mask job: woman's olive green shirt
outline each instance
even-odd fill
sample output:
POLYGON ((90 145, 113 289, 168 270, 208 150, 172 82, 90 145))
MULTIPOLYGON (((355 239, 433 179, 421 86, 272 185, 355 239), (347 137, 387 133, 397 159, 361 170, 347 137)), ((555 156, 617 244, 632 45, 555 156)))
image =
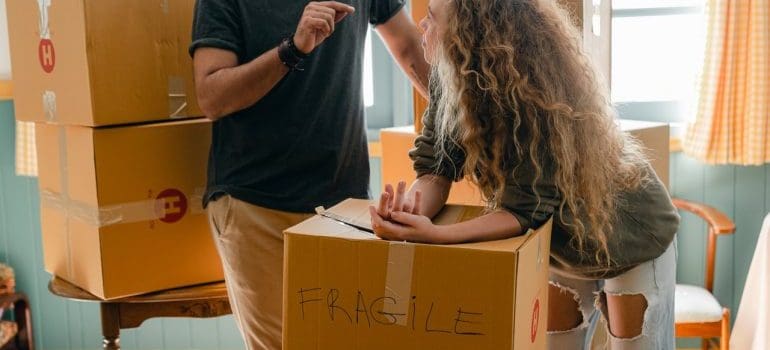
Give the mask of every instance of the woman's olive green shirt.
MULTIPOLYGON (((524 229, 539 227, 553 216, 554 222, 552 235, 550 263, 552 268, 563 274, 578 278, 591 279, 603 279, 615 277, 644 262, 652 260, 663 254, 673 240, 678 228, 680 218, 667 190, 648 163, 645 169, 651 179, 636 190, 622 194, 614 216, 612 232, 607 234, 611 263, 599 262, 596 257, 599 247, 596 241, 588 240, 584 243, 582 254, 576 247, 577 243, 566 224, 573 220, 574 214, 565 211, 560 215, 558 211, 562 198, 553 181, 553 174, 542 174, 535 185, 539 198, 533 190, 534 172, 525 164, 520 164, 519 168, 507 179, 501 206, 516 217, 524 229)), ((464 161, 463 152, 448 146, 449 157, 440 158, 436 155, 433 116, 434 111, 432 107, 423 117, 424 129, 415 142, 415 148, 409 152, 417 175, 435 174, 457 181, 462 179, 461 169, 464 161)))

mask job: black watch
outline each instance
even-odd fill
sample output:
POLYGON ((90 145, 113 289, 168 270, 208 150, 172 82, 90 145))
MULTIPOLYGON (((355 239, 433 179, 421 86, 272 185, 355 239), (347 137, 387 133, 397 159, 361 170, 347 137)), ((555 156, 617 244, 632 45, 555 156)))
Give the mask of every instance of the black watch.
POLYGON ((305 70, 300 67, 302 63, 309 55, 302 52, 298 49, 294 43, 293 38, 293 34, 283 40, 279 46, 278 51, 279 57, 283 64, 290 68, 291 71, 300 71, 305 70))

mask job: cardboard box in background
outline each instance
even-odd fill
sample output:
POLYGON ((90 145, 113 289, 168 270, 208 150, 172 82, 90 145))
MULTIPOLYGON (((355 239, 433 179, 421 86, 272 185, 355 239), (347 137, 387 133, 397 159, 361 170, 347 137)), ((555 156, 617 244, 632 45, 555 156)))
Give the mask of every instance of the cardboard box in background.
POLYGON ((639 141, 645 149, 653 169, 667 188, 670 186, 670 178, 669 174, 670 168, 670 126, 666 123, 628 120, 619 120, 621 128, 639 141))
MULTIPOLYGON (((414 148, 414 142, 417 135, 414 130, 413 126, 385 128, 380 130, 380 140, 382 147, 381 167, 382 175, 382 184, 383 192, 385 184, 390 184, 394 186, 400 181, 406 181, 408 187, 416 178, 416 174, 413 168, 413 163, 407 153, 414 148)), ((453 183, 447 202, 451 204, 470 205, 482 205, 482 197, 478 188, 465 179, 457 183, 453 183)))
POLYGON ((201 207, 201 195, 206 179, 206 168, 211 128, 210 122, 201 119, 121 127, 98 128, 36 124, 44 260, 47 271, 68 281, 101 298, 110 299, 184 286, 223 280, 221 265, 211 235, 206 216, 201 207))
MULTIPOLYGON (((547 285, 551 222, 524 236, 498 241, 451 245, 432 245, 385 241, 371 234, 322 216, 315 216, 285 231, 284 280, 284 322, 283 345, 285 350, 308 349, 406 349, 545 349, 547 304, 547 285)), ((351 218, 359 225, 369 226, 368 200, 348 200, 328 210, 336 215, 351 218)), ((433 221, 440 224, 448 224, 467 220, 481 214, 481 207, 448 206, 433 221)))
POLYGON ((72 0, 7 0, 7 9, 16 116, 18 120, 39 122, 46 121, 69 125, 97 126, 114 125, 202 115, 196 102, 191 61, 187 52, 191 37, 194 0, 136 1, 72 0))
MULTIPOLYGON (((408 155, 408 151, 414 147, 414 141, 417 135, 412 126, 405 126, 382 129, 380 133, 380 140, 382 147, 382 185, 389 184, 394 185, 403 180, 410 184, 416 177, 411 160, 408 155)), ((665 185, 669 186, 669 160, 670 156, 669 147, 669 125, 665 123, 627 120, 619 120, 620 128, 640 141, 647 151, 646 155, 650 158, 652 167, 665 185)), ((453 184, 447 203, 469 205, 482 205, 482 198, 479 189, 466 180, 453 184)))

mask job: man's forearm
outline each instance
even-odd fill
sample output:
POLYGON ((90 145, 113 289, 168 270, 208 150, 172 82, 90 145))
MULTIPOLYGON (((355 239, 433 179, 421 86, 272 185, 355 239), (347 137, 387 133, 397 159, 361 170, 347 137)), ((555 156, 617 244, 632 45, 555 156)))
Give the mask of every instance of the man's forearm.
POLYGON ((199 96, 199 100, 204 113, 211 119, 217 119, 248 107, 254 104, 264 97, 287 74, 289 70, 281 61, 278 55, 278 49, 274 48, 249 62, 235 67, 223 68, 209 74, 201 81, 196 82, 202 92, 199 96))
POLYGON ((430 74, 430 64, 425 60, 424 51, 421 42, 421 35, 419 30, 414 23, 407 10, 403 9, 385 23, 377 26, 375 28, 384 41, 391 54, 396 60, 402 69, 408 76, 413 84, 424 98, 428 99, 428 82, 430 74))
POLYGON ((422 47, 419 40, 413 40, 410 44, 397 59, 401 67, 407 74, 412 83, 420 94, 427 99, 429 98, 428 88, 429 84, 430 66, 425 60, 422 47))

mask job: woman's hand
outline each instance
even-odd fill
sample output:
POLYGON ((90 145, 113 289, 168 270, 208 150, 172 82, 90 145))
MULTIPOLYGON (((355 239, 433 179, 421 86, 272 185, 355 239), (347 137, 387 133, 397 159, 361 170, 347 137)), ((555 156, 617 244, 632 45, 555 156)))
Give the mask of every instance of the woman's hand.
POLYGON ((449 243, 445 234, 442 234, 441 226, 433 224, 428 217, 411 213, 396 211, 390 212, 390 220, 384 219, 375 207, 370 206, 370 212, 372 220, 372 227, 376 235, 382 239, 398 241, 405 241, 423 243, 432 243, 436 244, 449 243))
POLYGON ((403 212, 418 215, 422 214, 421 209, 421 191, 417 190, 413 192, 406 192, 406 182, 402 181, 398 183, 395 193, 392 185, 388 184, 385 186, 385 190, 381 195, 377 212, 379 216, 386 220, 390 220, 392 212, 403 212))

